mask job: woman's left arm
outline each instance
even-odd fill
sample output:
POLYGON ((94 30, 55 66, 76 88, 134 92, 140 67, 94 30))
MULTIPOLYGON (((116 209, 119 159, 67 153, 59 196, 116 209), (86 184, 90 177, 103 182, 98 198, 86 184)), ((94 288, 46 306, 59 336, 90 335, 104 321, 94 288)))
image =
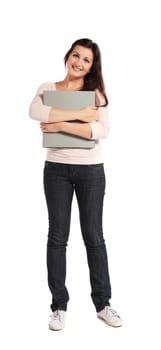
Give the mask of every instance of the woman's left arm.
POLYGON ((94 139, 92 140, 103 138, 107 138, 108 136, 110 127, 109 126, 109 119, 108 114, 107 107, 99 107, 98 110, 99 119, 96 121, 89 123, 66 122, 48 123, 41 123, 40 126, 43 132, 62 132, 74 135, 88 139, 94 139))
POLYGON ((89 123, 89 124, 91 128, 91 139, 94 139, 107 138, 109 134, 110 128, 109 117, 108 112, 108 108, 106 107, 100 107, 98 108, 98 112, 99 118, 97 122, 95 122, 89 123))

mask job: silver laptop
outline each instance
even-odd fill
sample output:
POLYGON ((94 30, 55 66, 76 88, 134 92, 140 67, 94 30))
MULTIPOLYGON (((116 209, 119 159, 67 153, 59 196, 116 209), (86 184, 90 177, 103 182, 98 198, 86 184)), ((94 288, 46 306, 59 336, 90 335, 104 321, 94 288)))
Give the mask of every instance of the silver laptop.
MULTIPOLYGON (((69 109, 74 110, 79 109, 90 106, 95 106, 95 91, 55 91, 44 91, 43 98, 43 103, 48 106, 53 106, 57 108, 64 109, 69 109)), ((69 134, 64 133, 60 133, 44 132, 43 135, 43 147, 48 148, 56 147, 63 148, 92 148, 96 145, 94 140, 90 140, 80 137, 69 134)))

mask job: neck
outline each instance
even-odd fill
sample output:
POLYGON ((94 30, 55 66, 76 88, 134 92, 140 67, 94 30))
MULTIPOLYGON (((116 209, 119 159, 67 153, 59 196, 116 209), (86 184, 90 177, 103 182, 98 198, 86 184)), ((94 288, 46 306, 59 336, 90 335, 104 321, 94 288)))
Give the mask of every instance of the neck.
POLYGON ((64 87, 64 89, 71 90, 80 90, 82 88, 84 81, 82 78, 75 78, 68 76, 66 76, 64 80, 60 82, 62 87, 64 87))

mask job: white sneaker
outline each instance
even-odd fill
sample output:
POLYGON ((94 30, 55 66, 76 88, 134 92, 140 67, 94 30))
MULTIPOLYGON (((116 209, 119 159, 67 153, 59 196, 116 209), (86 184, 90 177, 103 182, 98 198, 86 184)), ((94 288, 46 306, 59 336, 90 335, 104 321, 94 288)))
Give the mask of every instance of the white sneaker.
POLYGON ((53 312, 50 317, 51 317, 49 324, 49 329, 52 330, 60 330, 64 328, 65 322, 65 316, 66 312, 62 310, 57 310, 53 312))
POLYGON ((103 320, 110 326, 115 327, 119 327, 123 325, 123 321, 120 316, 118 316, 117 312, 110 308, 112 307, 109 306, 105 306, 105 308, 99 312, 97 313, 97 317, 103 320))

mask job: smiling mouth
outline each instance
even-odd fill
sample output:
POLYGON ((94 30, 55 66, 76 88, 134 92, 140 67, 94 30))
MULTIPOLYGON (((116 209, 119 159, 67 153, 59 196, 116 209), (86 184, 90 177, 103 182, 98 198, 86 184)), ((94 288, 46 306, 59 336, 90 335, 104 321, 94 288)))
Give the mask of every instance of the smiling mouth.
POLYGON ((83 70, 84 69, 77 68, 79 67, 72 66, 73 70, 77 72, 79 72, 83 70))

